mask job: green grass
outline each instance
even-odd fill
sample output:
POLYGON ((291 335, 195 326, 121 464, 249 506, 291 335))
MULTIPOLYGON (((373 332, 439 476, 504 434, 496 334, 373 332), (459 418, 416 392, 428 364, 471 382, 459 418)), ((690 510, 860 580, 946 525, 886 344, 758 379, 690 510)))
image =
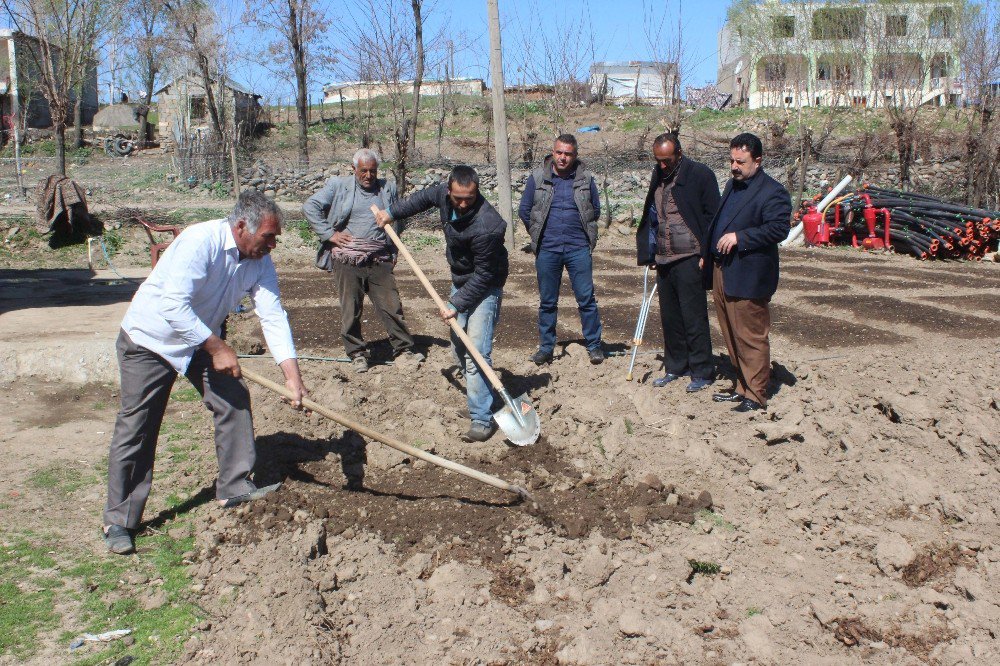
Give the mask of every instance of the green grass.
POLYGON ((736 529, 734 524, 725 519, 721 514, 716 513, 709 509, 701 509, 695 515, 696 519, 711 524, 716 528, 720 528, 729 531, 733 531, 736 529))
POLYGON ((178 209, 167 212, 166 216, 171 224, 183 225, 184 224, 201 222, 213 219, 219 219, 224 218, 232 211, 232 207, 200 207, 185 209, 178 209))
POLYGON ((634 434, 634 429, 633 424, 627 417, 624 421, 625 428, 628 435, 634 434))
POLYGON ((714 562, 695 560, 697 559, 689 559, 688 562, 692 569, 693 574, 698 575, 698 574, 711 576, 720 573, 721 569, 721 565, 714 562))
POLYGON ((639 118, 627 118, 621 125, 620 129, 627 132, 634 131, 644 128, 646 125, 645 119, 639 118))
POLYGON ((28 477, 28 484, 34 488, 53 492, 66 497, 85 487, 99 483, 100 479, 92 470, 82 470, 68 463, 56 463, 35 471, 28 477))
POLYGON ((0 546, 0 655, 10 655, 21 661, 27 660, 36 650, 38 633, 56 628, 59 619, 54 610, 55 590, 51 576, 38 573, 54 569, 56 562, 48 555, 46 547, 37 545, 17 536, 12 542, 4 538, 9 545, 0 546))
POLYGON ((762 614, 762 609, 755 607, 749 607, 746 612, 746 617, 749 618, 762 614))
POLYGON ((103 233, 103 240, 109 256, 115 256, 125 243, 125 239, 120 229, 105 229, 103 233))
POLYGON ((318 240, 318 239, 312 230, 307 220, 286 220, 286 227, 291 231, 297 234, 303 243, 307 244, 311 244, 318 240))
POLYGON ((171 396, 171 399, 177 402, 198 402, 201 400, 201 396, 195 388, 187 386, 182 386, 182 387, 174 389, 171 396))
POLYGON ((443 238, 435 234, 417 232, 411 235, 404 241, 410 250, 419 250, 427 248, 433 248, 440 247, 443 243, 443 238))

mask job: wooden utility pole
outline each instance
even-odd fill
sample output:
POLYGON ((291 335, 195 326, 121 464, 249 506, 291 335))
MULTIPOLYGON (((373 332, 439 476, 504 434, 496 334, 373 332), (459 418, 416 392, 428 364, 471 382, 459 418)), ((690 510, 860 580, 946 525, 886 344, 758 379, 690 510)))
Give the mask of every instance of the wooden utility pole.
POLYGON ((499 202, 499 212, 507 224, 505 244, 509 252, 514 250, 514 228, 512 212, 512 196, 507 125, 505 110, 501 38, 498 7, 498 0, 487 0, 490 41, 490 62, 496 159, 497 183, 499 202))

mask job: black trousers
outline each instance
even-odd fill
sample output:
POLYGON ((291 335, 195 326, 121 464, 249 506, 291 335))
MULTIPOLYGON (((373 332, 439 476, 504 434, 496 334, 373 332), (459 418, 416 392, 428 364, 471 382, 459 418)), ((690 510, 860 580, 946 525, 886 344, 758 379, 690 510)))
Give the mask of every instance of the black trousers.
POLYGON ((657 286, 664 344, 665 372, 679 376, 690 374, 692 378, 713 378, 715 370, 713 362, 707 303, 707 294, 703 286, 698 256, 692 256, 671 263, 657 265, 657 286))

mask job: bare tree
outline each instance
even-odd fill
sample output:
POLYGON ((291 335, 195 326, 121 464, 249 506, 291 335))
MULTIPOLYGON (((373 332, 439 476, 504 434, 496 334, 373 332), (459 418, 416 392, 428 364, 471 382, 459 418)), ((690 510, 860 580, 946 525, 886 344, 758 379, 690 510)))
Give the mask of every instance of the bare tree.
POLYGON ((17 30, 35 38, 27 49, 27 55, 31 59, 40 78, 40 90, 47 102, 56 139, 57 172, 66 175, 66 128, 79 91, 83 90, 95 67, 95 53, 100 49, 100 41, 120 14, 118 0, 0 0, 11 21, 17 30))
POLYGON ((193 63, 202 80, 205 93, 206 108, 209 114, 216 140, 221 143, 225 141, 225 115, 215 93, 214 82, 218 81, 218 90, 223 91, 225 71, 221 66, 220 57, 223 52, 221 45, 221 36, 216 29, 218 24, 217 18, 212 8, 200 0, 163 0, 174 33, 171 45, 181 54, 183 59, 193 63))
POLYGON ((965 141, 966 183, 966 198, 969 205, 1000 208, 1000 118, 996 118, 1000 111, 1000 13, 1000 7, 995 2, 969 8, 964 23, 962 37, 963 88, 971 107, 965 141))
POLYGON ((671 2, 659 4, 643 4, 643 24, 648 53, 660 77, 666 111, 665 126, 678 133, 682 122, 680 93, 682 82, 690 68, 690 59, 683 35, 683 1, 678 0, 676 11, 676 25, 673 20, 671 2))
POLYGON ((251 25, 277 33, 281 37, 270 45, 265 63, 269 69, 279 74, 290 69, 293 74, 296 97, 296 107, 298 134, 298 151, 300 164, 306 165, 309 161, 308 140, 308 86, 311 75, 315 76, 315 69, 322 69, 329 64, 331 57, 322 40, 330 25, 327 8, 318 0, 246 0, 245 20, 251 25))
POLYGON ((346 20, 335 26, 343 45, 336 50, 337 61, 335 68, 346 81, 352 79, 369 83, 366 100, 368 111, 367 128, 371 128, 371 97, 384 96, 388 98, 393 125, 394 164, 393 171, 400 191, 405 191, 409 160, 415 136, 419 97, 416 82, 422 79, 424 69, 437 69, 444 58, 446 41, 444 27, 437 28, 428 40, 425 34, 427 20, 434 8, 424 0, 389 0, 385 3, 374 0, 355 0, 346 20), (412 105, 408 108, 405 97, 413 93, 412 105))
POLYGON ((596 42, 590 17, 585 5, 584 11, 575 10, 571 15, 541 22, 536 16, 527 17, 515 16, 513 21, 517 28, 514 47, 510 53, 508 68, 518 72, 521 85, 552 86, 552 95, 549 107, 551 128, 555 135, 565 130, 563 126, 566 110, 590 97, 589 68, 596 58, 596 42))
POLYGON ((145 147, 149 139, 148 114, 155 89, 165 66, 169 52, 167 39, 165 34, 167 12, 165 0, 129 0, 126 10, 131 22, 127 27, 126 39, 130 49, 126 59, 128 72, 134 76, 142 95, 138 109, 140 146, 145 147))

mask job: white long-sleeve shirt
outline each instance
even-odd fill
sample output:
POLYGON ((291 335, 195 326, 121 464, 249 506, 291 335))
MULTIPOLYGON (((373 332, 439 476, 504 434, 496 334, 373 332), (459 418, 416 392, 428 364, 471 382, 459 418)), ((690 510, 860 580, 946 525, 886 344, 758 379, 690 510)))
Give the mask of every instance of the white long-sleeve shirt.
POLYGON ((247 294, 251 297, 270 352, 277 364, 296 355, 287 316, 280 302, 277 275, 271 257, 266 255, 259 259, 241 258, 228 220, 222 219, 192 225, 171 242, 148 277, 139 288, 122 322, 122 328, 137 345, 147 348, 165 359, 180 373, 185 373, 196 350, 212 334, 219 335, 226 317, 247 294))

